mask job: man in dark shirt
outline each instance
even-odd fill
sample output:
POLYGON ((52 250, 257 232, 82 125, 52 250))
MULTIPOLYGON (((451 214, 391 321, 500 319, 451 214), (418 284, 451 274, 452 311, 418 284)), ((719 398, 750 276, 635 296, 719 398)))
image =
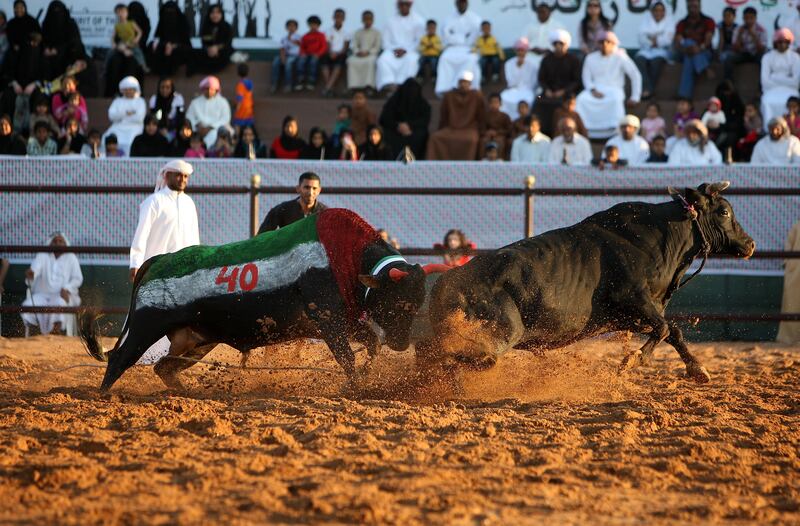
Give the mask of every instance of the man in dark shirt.
POLYGON ((316 199, 321 191, 321 182, 319 176, 312 172, 306 172, 300 175, 296 189, 299 197, 282 203, 271 209, 258 230, 258 234, 278 229, 286 226, 309 215, 317 213, 328 208, 316 199))
POLYGON ((702 14, 700 0, 687 0, 687 16, 677 24, 675 35, 676 57, 683 65, 678 96, 693 99, 695 76, 705 72, 709 67, 712 54, 711 49, 711 42, 716 26, 712 19, 702 14))

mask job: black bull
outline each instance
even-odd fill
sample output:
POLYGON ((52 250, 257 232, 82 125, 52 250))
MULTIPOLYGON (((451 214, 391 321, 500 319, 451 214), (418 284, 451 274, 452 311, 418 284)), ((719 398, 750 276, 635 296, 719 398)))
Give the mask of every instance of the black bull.
POLYGON ((679 327, 666 321, 664 314, 668 302, 695 257, 702 254, 706 241, 711 252, 747 258, 754 253, 755 243, 736 221, 731 204, 718 194, 730 184, 723 182, 686 190, 684 197, 672 190, 673 202, 658 204, 635 202, 622 203, 596 214, 573 226, 555 230, 514 243, 489 254, 476 257, 466 265, 444 274, 432 289, 429 313, 434 337, 416 345, 419 359, 430 363, 457 362, 480 368, 492 366, 499 355, 510 349, 542 350, 562 347, 579 340, 612 331, 630 331, 649 334, 649 338, 642 348, 624 357, 623 369, 648 361, 655 346, 665 340, 676 349, 685 363, 688 376, 700 382, 710 381, 709 374, 689 351, 679 327))
MULTIPOLYGON (((369 325, 349 316, 333 275, 329 269, 311 269, 294 285, 266 293, 203 298, 176 309, 137 308, 136 301, 142 278, 157 257, 172 257, 178 253, 150 258, 137 274, 129 313, 121 337, 111 351, 106 352, 101 346, 94 312, 87 311, 80 314, 80 335, 92 356, 108 363, 101 389, 106 390, 157 341, 165 335, 170 339, 170 353, 156 364, 155 371, 169 387, 182 387, 177 375, 207 354, 219 343, 225 343, 241 351, 244 363, 250 350, 259 346, 306 337, 322 338, 349 377, 355 373, 355 358, 349 339, 364 343, 372 358, 381 344, 369 325)), ((383 329, 387 345, 398 352, 409 347, 409 335, 414 315, 425 299, 425 274, 442 271, 439 265, 412 265, 405 262, 396 250, 377 237, 358 256, 362 266, 353 293, 357 300, 359 311, 383 329)))

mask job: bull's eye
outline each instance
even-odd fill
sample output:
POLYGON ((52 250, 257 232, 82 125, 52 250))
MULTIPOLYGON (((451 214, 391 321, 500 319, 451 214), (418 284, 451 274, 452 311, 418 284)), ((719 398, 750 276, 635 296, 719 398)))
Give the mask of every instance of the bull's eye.
POLYGON ((729 210, 724 208, 719 211, 719 215, 723 216, 724 217, 728 217, 730 216, 730 212, 728 211, 729 210))

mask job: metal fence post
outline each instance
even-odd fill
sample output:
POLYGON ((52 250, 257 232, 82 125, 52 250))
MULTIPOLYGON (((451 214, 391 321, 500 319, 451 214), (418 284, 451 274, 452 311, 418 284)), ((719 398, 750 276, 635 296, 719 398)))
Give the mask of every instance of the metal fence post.
POLYGON ((258 174, 252 174, 250 182, 250 236, 253 237, 257 234, 260 223, 259 220, 259 191, 261 180, 261 176, 258 174))
POLYGON ((525 238, 534 236, 533 199, 533 192, 532 192, 536 179, 534 175, 529 175, 525 181, 526 186, 525 191, 525 238))

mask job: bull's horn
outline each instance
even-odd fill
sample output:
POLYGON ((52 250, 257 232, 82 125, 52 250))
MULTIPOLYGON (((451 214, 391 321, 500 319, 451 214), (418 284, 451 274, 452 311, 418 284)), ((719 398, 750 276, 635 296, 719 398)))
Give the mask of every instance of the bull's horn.
POLYGON ((447 272, 453 268, 444 264, 439 264, 433 263, 431 264, 427 264, 422 267, 426 275, 434 273, 440 273, 447 272))
POLYGON ((713 196, 727 189, 731 185, 730 181, 720 181, 706 186, 706 194, 713 196))
POLYGON ((395 268, 393 268, 389 270, 389 277, 395 282, 397 282, 404 278, 408 275, 408 272, 395 268))
POLYGON ((668 186, 668 194, 674 197, 675 196, 681 195, 674 187, 670 186, 668 186))

